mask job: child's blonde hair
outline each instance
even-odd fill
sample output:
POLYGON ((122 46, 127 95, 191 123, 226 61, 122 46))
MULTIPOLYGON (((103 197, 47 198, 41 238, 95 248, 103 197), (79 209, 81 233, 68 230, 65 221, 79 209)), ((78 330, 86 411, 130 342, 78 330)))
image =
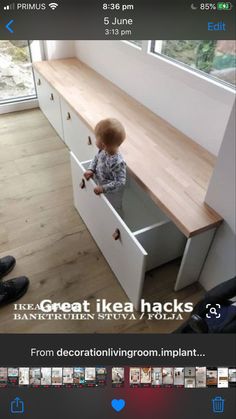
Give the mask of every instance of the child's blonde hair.
POLYGON ((115 146, 119 147, 123 142, 126 136, 126 134, 125 130, 123 126, 117 119, 113 118, 109 118, 102 120, 96 125, 95 130, 95 134, 98 139, 107 146, 115 146))

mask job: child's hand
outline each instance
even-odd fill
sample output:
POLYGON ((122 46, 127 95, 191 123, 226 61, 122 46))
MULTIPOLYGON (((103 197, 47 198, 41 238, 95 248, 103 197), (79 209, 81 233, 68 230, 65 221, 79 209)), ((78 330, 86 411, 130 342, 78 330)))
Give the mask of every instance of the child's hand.
POLYGON ((93 177, 94 173, 92 172, 94 171, 88 170, 86 172, 85 170, 84 176, 86 180, 88 180, 93 177))
POLYGON ((99 185, 95 187, 94 190, 95 194, 99 195, 104 192, 103 191, 103 190, 102 186, 99 186, 99 185))

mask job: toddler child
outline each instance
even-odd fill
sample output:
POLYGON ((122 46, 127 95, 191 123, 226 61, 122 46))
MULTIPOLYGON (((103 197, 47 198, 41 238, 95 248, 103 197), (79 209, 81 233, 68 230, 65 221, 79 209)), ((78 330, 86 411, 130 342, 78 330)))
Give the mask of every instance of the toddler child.
POLYGON ((96 145, 99 150, 98 152, 90 164, 88 169, 84 175, 87 181, 94 176, 97 185, 94 189, 94 191, 97 195, 104 193, 116 210, 121 214, 122 208, 122 201, 126 179, 126 165, 119 151, 119 147, 123 142, 126 136, 125 130, 122 124, 117 119, 111 118, 103 119, 96 125, 95 129, 96 145))

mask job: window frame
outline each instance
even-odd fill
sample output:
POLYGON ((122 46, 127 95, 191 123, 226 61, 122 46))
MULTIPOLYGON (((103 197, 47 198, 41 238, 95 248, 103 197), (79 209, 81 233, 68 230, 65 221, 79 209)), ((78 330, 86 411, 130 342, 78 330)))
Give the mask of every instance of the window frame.
POLYGON ((123 42, 129 45, 134 47, 135 48, 140 51, 143 49, 143 41, 141 41, 142 43, 142 45, 140 46, 137 44, 132 40, 124 40, 123 42))
MULTIPOLYGON (((235 85, 221 79, 205 72, 196 68, 196 69, 182 62, 171 57, 160 52, 156 52, 155 49, 156 40, 152 40, 151 39, 148 53, 155 57, 158 57, 164 59, 165 59, 167 63, 168 61, 172 64, 176 65, 186 71, 186 70, 190 72, 193 74, 203 77, 210 82, 211 81, 215 82, 221 86, 224 87, 222 86, 232 89, 235 93, 236 89, 236 83, 235 85)), ((236 70, 235 68, 235 72, 236 74, 236 70)))

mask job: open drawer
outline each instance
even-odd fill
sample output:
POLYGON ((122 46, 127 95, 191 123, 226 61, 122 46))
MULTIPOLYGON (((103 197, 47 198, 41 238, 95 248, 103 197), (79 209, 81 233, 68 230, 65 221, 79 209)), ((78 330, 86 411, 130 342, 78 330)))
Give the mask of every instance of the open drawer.
POLYGON ((130 176, 128 180, 123 199, 123 215, 121 219, 104 194, 97 196, 94 192, 95 183, 92 179, 86 181, 83 175, 90 162, 80 163, 75 155, 71 152, 71 163, 74 198, 74 204, 123 288, 137 310, 139 307, 145 273, 148 270, 158 266, 182 255, 184 250, 186 240, 184 236, 176 227, 160 210, 130 176))
POLYGON ((64 134, 64 140, 68 147, 75 155, 80 161, 85 161, 93 158, 97 151, 95 143, 95 138, 94 134, 86 125, 70 106, 61 98, 62 117, 64 134))

